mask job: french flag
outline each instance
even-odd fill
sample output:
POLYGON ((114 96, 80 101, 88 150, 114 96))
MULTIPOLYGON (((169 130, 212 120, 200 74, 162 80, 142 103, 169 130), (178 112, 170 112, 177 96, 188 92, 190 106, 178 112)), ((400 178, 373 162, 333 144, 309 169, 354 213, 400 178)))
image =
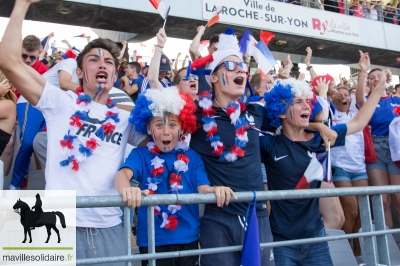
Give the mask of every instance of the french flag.
POLYGON ((44 37, 41 41, 41 45, 43 48, 43 50, 47 51, 48 49, 48 36, 44 37))
POLYGON ((160 14, 163 19, 166 20, 168 16, 168 14, 170 10, 170 6, 167 6, 165 3, 165 1, 159 0, 149 0, 150 2, 153 6, 160 14))
POLYGON ((198 49, 198 51, 200 54, 209 43, 209 40, 202 40, 204 41, 200 41, 198 49))
POLYGON ((73 36, 73 38, 86 38, 87 37, 83 32, 81 35, 73 36))
POLYGON ((330 166, 329 153, 327 152, 319 153, 317 154, 313 152, 308 152, 308 155, 312 158, 305 172, 299 181, 295 188, 296 189, 309 189, 311 181, 324 181, 330 183, 331 181, 330 170, 331 164, 330 166))
POLYGON ((213 14, 213 15, 209 21, 208 22, 206 26, 206 27, 210 27, 219 21, 220 17, 219 19, 219 14, 222 10, 222 6, 218 6, 220 7, 217 7, 213 14))
POLYGON ((261 266, 260 244, 258 222, 256 212, 256 206, 254 203, 247 225, 244 242, 243 244, 241 260, 240 265, 243 266, 261 266))
POLYGON ((267 73, 277 64, 275 59, 270 51, 263 41, 262 40, 255 45, 249 45, 249 53, 251 57, 252 55, 257 63, 258 63, 259 67, 263 73, 267 73))

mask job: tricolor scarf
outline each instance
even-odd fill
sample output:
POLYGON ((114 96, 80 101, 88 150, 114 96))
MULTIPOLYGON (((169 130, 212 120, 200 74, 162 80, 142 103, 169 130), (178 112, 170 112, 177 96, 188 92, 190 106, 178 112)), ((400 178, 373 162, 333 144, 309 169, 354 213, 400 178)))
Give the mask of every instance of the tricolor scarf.
MULTIPOLYGON (((247 130, 249 126, 245 118, 239 116, 247 107, 240 101, 229 102, 226 109, 221 108, 225 111, 230 118, 232 123, 235 127, 235 134, 236 136, 234 145, 230 149, 230 151, 225 151, 225 146, 221 140, 220 136, 216 135, 218 131, 216 120, 214 118, 216 112, 212 107, 212 95, 206 91, 199 95, 199 105, 202 109, 203 130, 207 133, 207 141, 210 141, 211 146, 213 149, 212 153, 220 157, 219 161, 235 162, 239 157, 244 157, 245 152, 244 148, 246 147, 248 141, 247 130)), ((215 102, 219 105, 218 101, 215 102)))
POLYGON ((65 167, 72 163, 72 170, 77 171, 79 170, 79 164, 84 161, 89 157, 93 155, 94 150, 99 146, 99 142, 103 140, 106 135, 110 134, 115 130, 115 126, 120 120, 118 117, 118 108, 116 108, 114 103, 111 98, 108 98, 106 105, 109 109, 105 115, 105 121, 92 137, 92 133, 86 142, 80 141, 76 133, 83 126, 83 122, 88 120, 89 105, 91 102, 90 96, 83 93, 82 88, 77 88, 76 93, 78 97, 76 101, 77 110, 70 118, 70 127, 67 133, 60 142, 61 147, 65 153, 66 159, 60 162, 60 166, 65 167))
MULTIPOLYGON (((189 148, 185 141, 178 141, 178 142, 175 148, 178 152, 176 160, 173 165, 173 169, 170 173, 167 164, 166 166, 169 173, 168 180, 170 193, 177 193, 184 188, 182 184, 181 185, 182 176, 188 169, 189 158, 185 153, 189 148)), ((157 194, 158 187, 163 181, 164 166, 165 160, 160 158, 161 150, 156 146, 154 142, 149 142, 147 146, 149 150, 150 154, 155 156, 151 160, 151 164, 154 168, 150 172, 150 177, 147 178, 148 184, 147 184, 151 194, 157 194)), ((178 219, 180 216, 181 205, 169 205, 166 209, 159 206, 155 206, 154 214, 161 223, 160 228, 175 230, 178 225, 178 219)))

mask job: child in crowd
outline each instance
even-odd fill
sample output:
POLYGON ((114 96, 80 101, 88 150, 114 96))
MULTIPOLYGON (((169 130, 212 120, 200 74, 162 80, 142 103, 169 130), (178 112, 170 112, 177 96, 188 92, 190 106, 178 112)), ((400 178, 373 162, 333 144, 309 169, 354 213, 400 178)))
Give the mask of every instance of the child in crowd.
MULTIPOLYGON (((156 89, 148 90, 140 96, 132 113, 130 120, 138 131, 152 136, 152 141, 148 143, 146 147, 139 147, 133 150, 115 177, 115 186, 123 198, 128 207, 135 207, 140 206, 140 195, 158 194, 198 193, 215 193, 217 197, 217 206, 229 205, 230 196, 236 197, 233 191, 227 187, 211 187, 200 155, 188 146, 183 137, 183 133, 193 133, 197 128, 195 115, 196 105, 189 94, 180 92, 176 87, 171 87, 160 90, 156 89), (140 188, 131 187, 129 181, 134 177, 140 184, 140 188)), ((197 249, 200 223, 198 204, 194 205, 172 205, 155 207, 155 238, 156 252, 165 252, 183 250, 197 249)), ((138 212, 137 241, 141 253, 148 253, 147 224, 147 207, 140 207, 138 212)), ((158 260, 156 265, 198 265, 198 256, 190 256, 177 259, 171 258, 158 260)), ((143 261, 141 265, 147 265, 147 261, 143 261)))

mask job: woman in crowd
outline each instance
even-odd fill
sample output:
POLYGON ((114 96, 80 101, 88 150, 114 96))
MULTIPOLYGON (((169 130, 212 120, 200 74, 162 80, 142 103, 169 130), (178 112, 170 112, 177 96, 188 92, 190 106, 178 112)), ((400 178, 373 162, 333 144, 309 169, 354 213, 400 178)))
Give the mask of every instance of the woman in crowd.
MULTIPOLYGON (((364 140, 362 131, 358 131, 346 136, 346 145, 332 148, 331 150, 332 166, 332 179, 336 187, 349 187, 368 186, 368 177, 366 171, 364 152, 364 140)), ((344 124, 353 120, 359 109, 351 107, 352 98, 347 87, 339 87, 336 97, 334 97, 333 101, 336 107, 336 111, 333 118, 333 125, 340 124, 344 124)), ((342 229, 346 234, 357 233, 361 226, 358 204, 358 197, 354 196, 344 196, 339 198, 344 211, 345 221, 342 229)), ((353 251, 358 263, 361 263, 361 249, 358 239, 354 239, 353 246, 354 247, 353 251)))
MULTIPOLYGON (((11 138, 14 128, 16 121, 16 97, 10 89, 11 86, 8 81, 4 74, 0 70, 0 156, 1 156, 8 143, 11 141, 10 145, 12 150, 12 138, 11 138)), ((5 156, 1 158, 6 164, 7 160, 10 156, 5 156)), ((11 158, 12 160, 12 152, 11 153, 11 158)))
MULTIPOLYGON (((383 92, 374 114, 369 124, 371 128, 371 132, 377 159, 375 162, 367 162, 366 165, 367 174, 370 181, 370 185, 378 186, 395 185, 400 185, 400 168, 392 161, 389 146, 388 136, 389 134, 389 125, 396 116, 393 112, 396 107, 400 106, 400 98, 388 95, 386 90, 383 92)), ((365 97, 365 89, 364 85, 367 78, 371 91, 377 83, 379 74, 383 70, 375 68, 368 72, 370 65, 369 53, 360 52, 360 59, 359 63, 361 71, 359 75, 359 80, 356 93, 356 99, 357 107, 360 108, 366 102, 368 97, 365 97)), ((400 194, 383 195, 383 203, 385 214, 385 220, 386 224, 389 228, 393 228, 393 223, 391 209, 391 200, 393 199, 397 213, 400 214, 400 194)), ((400 215, 397 216, 400 220, 400 215)))

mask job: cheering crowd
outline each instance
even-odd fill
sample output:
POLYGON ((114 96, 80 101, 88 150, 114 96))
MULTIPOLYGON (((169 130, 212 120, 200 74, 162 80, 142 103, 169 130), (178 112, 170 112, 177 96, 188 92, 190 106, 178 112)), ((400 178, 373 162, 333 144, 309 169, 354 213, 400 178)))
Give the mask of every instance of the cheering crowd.
MULTIPOLYGON (((17 0, 0 45, 0 156, 6 162, 12 159, 12 136, 17 117, 21 131, 21 148, 17 155, 10 190, 20 188, 29 166, 30 158, 33 152, 45 170, 46 190, 75 190, 78 196, 121 195, 126 206, 138 209, 136 239, 141 253, 147 253, 147 207, 140 206, 142 194, 213 193, 217 199, 217 204, 207 204, 200 220, 198 205, 162 205, 154 207, 156 252, 181 251, 195 249, 242 245, 246 232, 248 203, 229 202, 231 198, 237 199, 235 192, 248 191, 308 189, 400 184, 400 85, 396 85, 393 91, 387 90, 391 77, 390 70, 370 69, 369 53, 360 52, 358 81, 353 89, 342 81, 337 85, 331 75, 317 75, 311 64, 312 50, 308 47, 305 62, 313 80, 306 82, 303 75, 293 77, 291 71, 293 65, 289 56, 278 73, 260 71, 249 77, 250 52, 242 53, 232 28, 210 38, 207 56, 201 57, 198 50, 205 27, 200 25, 189 49, 192 62, 178 70, 171 68, 172 63, 163 52, 168 37, 163 27, 156 35, 157 42, 149 67, 134 61, 128 62, 122 58, 123 51, 111 40, 99 38, 89 42, 81 52, 71 48, 58 58, 45 57, 45 47, 36 36, 30 35, 22 39, 22 22, 30 5, 34 0, 17 0), (329 146, 332 159, 332 169, 326 169, 329 146), (11 90, 11 83, 17 95, 11 90)), ((346 233, 358 232, 361 226, 356 196, 337 198, 289 200, 257 202, 255 206, 260 243, 326 236, 326 229, 341 229, 346 233)), ((77 259, 124 255, 125 246, 120 207, 76 209, 77 259)), ((264 249, 260 251, 260 265, 333 265, 327 242, 264 249)), ((157 265, 200 265, 246 265, 246 259, 241 252, 229 252, 177 258, 157 260, 157 265)), ((383 195, 386 225, 392 229, 393 221, 390 208, 392 201, 400 214, 400 195, 383 195)), ((353 251, 358 263, 362 262, 360 244, 354 239, 353 251)))

